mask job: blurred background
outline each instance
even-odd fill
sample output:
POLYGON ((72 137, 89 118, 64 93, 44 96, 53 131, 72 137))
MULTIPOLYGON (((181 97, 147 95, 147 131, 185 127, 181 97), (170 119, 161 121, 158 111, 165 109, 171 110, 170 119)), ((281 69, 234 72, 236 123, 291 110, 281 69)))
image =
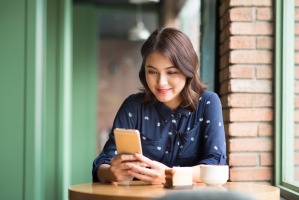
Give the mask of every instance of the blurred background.
POLYGON ((91 172, 93 160, 100 154, 110 132, 114 118, 124 99, 131 94, 136 93, 141 86, 138 75, 142 59, 140 51, 142 45, 150 33, 160 27, 176 27, 188 35, 199 58, 199 75, 204 82, 208 83, 208 90, 216 92, 221 99, 225 126, 228 163, 230 167, 230 181, 251 182, 270 185, 277 185, 284 170, 287 175, 285 179, 297 187, 299 178, 299 98, 299 70, 298 44, 299 1, 292 0, 287 8, 295 23, 285 29, 293 41, 284 43, 282 34, 275 29, 286 21, 276 10, 284 0, 262 0, 258 1, 244 0, 69 0, 0 0, 0 103, 0 147, 1 169, 0 199, 68 199, 68 187, 72 185, 92 182, 91 172), (287 68, 291 73, 284 83, 289 83, 290 103, 279 99, 274 95, 285 90, 280 85, 280 77, 275 77, 275 70, 283 70, 287 68), (288 135, 274 138, 275 134, 285 133, 278 125, 285 126, 285 121, 276 117, 280 109, 286 109, 281 105, 292 105, 288 107, 292 112, 287 116, 296 116, 290 122, 288 135), (282 44, 295 44, 294 48, 281 47, 279 53, 275 47, 278 40, 282 44), (275 60, 279 55, 291 63, 287 65, 275 60), (282 159, 286 159, 288 166, 281 166, 282 159), (276 149, 289 149, 280 153, 275 153, 276 149), (292 49, 288 54, 283 54, 285 49, 292 49), (278 13, 276 19, 274 13, 278 13))

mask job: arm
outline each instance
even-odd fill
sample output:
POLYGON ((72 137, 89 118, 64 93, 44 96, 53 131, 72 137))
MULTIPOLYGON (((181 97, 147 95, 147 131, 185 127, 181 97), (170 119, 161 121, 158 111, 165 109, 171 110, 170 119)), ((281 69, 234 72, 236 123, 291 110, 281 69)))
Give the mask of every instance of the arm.
POLYGON ((226 146, 224 128, 222 114, 222 109, 220 100, 218 96, 213 92, 206 100, 203 105, 205 105, 203 117, 204 121, 203 127, 202 132, 203 130, 204 150, 204 155, 202 159, 197 164, 220 165, 226 165, 226 146))
POLYGON ((93 177, 93 182, 106 181, 113 181, 123 179, 121 178, 113 178, 113 176, 122 176, 124 173, 117 173, 113 175, 112 171, 110 167, 112 161, 120 165, 119 161, 120 162, 124 162, 126 160, 112 159, 119 156, 116 150, 114 135, 113 132, 114 128, 124 128, 133 129, 136 127, 137 109, 134 97, 130 96, 124 101, 117 114, 114 121, 112 131, 109 135, 109 138, 105 145, 102 153, 94 160, 92 173, 93 177))
POLYGON ((123 181, 132 178, 134 178, 129 174, 127 172, 130 168, 130 164, 133 164, 142 167, 143 167, 147 166, 140 162, 136 161, 136 157, 133 155, 127 155, 123 154, 115 157, 111 159, 111 161, 110 165, 106 164, 104 164, 100 165, 97 171, 97 175, 98 179, 102 182, 116 182, 123 181))

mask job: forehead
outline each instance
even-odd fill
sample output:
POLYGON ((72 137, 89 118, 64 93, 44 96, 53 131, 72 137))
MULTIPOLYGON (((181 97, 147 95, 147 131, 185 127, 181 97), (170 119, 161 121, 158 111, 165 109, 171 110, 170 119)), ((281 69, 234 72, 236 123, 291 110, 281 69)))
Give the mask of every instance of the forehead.
POLYGON ((150 53, 146 58, 146 67, 150 65, 151 66, 156 68, 157 67, 168 67, 173 66, 173 63, 165 56, 161 53, 159 52, 152 52, 154 53, 150 53))

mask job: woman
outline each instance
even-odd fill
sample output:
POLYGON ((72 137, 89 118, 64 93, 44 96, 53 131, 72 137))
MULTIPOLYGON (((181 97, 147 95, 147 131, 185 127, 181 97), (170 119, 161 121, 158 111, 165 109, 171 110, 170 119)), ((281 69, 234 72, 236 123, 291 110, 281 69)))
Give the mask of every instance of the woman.
POLYGON ((138 129, 140 131, 143 155, 117 155, 113 133, 111 133, 102 153, 93 163, 93 181, 109 181, 122 181, 134 177, 149 183, 161 183, 165 181, 164 169, 175 166, 193 166, 193 182, 200 182, 200 169, 199 165, 204 164, 226 165, 226 150, 221 105, 219 98, 215 93, 205 91, 206 87, 201 81, 197 73, 198 67, 198 58, 188 37, 178 29, 172 28, 159 28, 153 32, 143 45, 141 51, 143 60, 139 75, 140 80, 144 87, 140 93, 131 95, 124 101, 115 118, 112 130, 116 128, 138 129))

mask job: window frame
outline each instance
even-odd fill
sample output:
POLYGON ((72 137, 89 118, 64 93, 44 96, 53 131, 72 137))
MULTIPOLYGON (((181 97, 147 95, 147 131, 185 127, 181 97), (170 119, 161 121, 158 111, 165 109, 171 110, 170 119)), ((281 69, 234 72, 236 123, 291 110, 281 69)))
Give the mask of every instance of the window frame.
POLYGON ((295 33, 294 35, 295 17, 294 19, 295 11, 294 13, 295 7, 294 0, 275 0, 275 11, 276 16, 275 21, 275 185, 281 189, 281 195, 294 199, 299 197, 299 187, 291 183, 283 180, 294 177, 294 81, 289 81, 294 79, 294 65, 295 67, 294 58, 295 54, 294 45, 295 33), (289 173, 285 173, 287 168, 289 173))

